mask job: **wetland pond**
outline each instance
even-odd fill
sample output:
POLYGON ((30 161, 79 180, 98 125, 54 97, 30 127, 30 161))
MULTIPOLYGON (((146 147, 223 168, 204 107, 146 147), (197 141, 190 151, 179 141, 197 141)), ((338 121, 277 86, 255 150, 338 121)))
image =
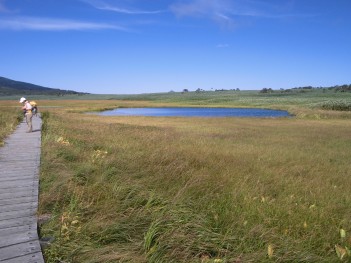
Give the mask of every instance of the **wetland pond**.
POLYGON ((183 107, 167 107, 165 108, 162 107, 158 108, 118 108, 113 110, 109 110, 98 113, 98 115, 107 116, 143 116, 166 117, 243 117, 264 118, 268 118, 287 117, 291 116, 287 111, 281 110, 266 109, 254 108, 205 108, 183 107))

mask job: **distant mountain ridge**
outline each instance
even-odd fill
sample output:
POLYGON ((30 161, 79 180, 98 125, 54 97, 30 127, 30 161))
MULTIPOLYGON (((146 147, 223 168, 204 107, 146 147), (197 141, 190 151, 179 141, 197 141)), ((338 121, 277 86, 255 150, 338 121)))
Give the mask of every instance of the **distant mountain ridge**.
POLYGON ((56 95, 79 94, 88 94, 86 93, 78 92, 70 90, 55 89, 29 83, 10 79, 2 77, 0 77, 0 96, 17 95, 56 95))

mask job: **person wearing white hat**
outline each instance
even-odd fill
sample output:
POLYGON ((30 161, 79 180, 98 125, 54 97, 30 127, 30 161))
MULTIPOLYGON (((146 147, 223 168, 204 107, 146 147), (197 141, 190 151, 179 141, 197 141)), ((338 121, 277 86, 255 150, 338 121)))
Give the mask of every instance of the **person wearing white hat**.
POLYGON ((26 98, 22 97, 19 102, 23 104, 23 105, 22 109, 25 113, 26 122, 28 126, 27 133, 33 132, 32 131, 32 107, 28 100, 26 98))

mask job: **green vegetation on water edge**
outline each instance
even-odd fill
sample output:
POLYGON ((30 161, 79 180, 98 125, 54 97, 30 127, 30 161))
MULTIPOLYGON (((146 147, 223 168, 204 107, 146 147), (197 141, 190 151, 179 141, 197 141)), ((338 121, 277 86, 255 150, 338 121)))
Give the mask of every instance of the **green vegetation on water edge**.
POLYGON ((349 162, 351 143, 349 132, 351 128, 350 112, 323 110, 315 106, 326 101, 339 100, 350 101, 350 94, 317 92, 291 95, 247 93, 240 90, 240 94, 230 92, 207 94, 169 94, 141 95, 140 100, 115 99, 101 100, 38 100, 43 116, 39 216, 46 215, 51 219, 40 227, 41 237, 55 237, 55 241, 44 251, 47 262, 253 262, 337 262, 350 260, 351 234, 351 198, 349 186, 351 182, 349 162), (220 118, 104 117, 78 113, 86 111, 117 107, 173 105, 251 107, 261 107, 286 109, 296 114, 297 118, 266 119, 220 118), (55 108, 45 106, 63 106, 55 108))
MULTIPOLYGON (((143 101, 155 104, 173 106, 196 106, 232 107, 258 107, 286 109, 292 109, 295 107, 308 109, 339 110, 349 111, 351 103, 351 92, 337 92, 333 89, 293 89, 288 92, 281 90, 268 93, 263 93, 259 91, 212 91, 190 92, 175 92, 147 94, 125 95, 93 94, 68 94, 60 96, 44 95, 33 95, 28 97, 28 99, 38 101, 50 101, 49 105, 61 105, 56 101, 69 100, 81 101, 90 100, 127 101, 143 101)), ((0 96, 0 100, 11 100, 15 101, 19 99, 18 96, 0 96)))

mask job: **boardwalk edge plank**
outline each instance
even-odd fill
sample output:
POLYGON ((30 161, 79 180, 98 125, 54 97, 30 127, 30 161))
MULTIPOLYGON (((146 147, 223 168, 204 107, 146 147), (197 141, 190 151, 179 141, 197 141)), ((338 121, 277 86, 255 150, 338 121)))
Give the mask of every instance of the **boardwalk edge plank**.
POLYGON ((33 133, 25 133, 27 126, 25 122, 20 123, 16 130, 5 141, 3 147, 0 147, 0 262, 9 263, 44 263, 44 259, 42 253, 37 230, 37 215, 39 188, 39 175, 40 163, 41 141, 41 121, 40 117, 33 117, 33 133))

